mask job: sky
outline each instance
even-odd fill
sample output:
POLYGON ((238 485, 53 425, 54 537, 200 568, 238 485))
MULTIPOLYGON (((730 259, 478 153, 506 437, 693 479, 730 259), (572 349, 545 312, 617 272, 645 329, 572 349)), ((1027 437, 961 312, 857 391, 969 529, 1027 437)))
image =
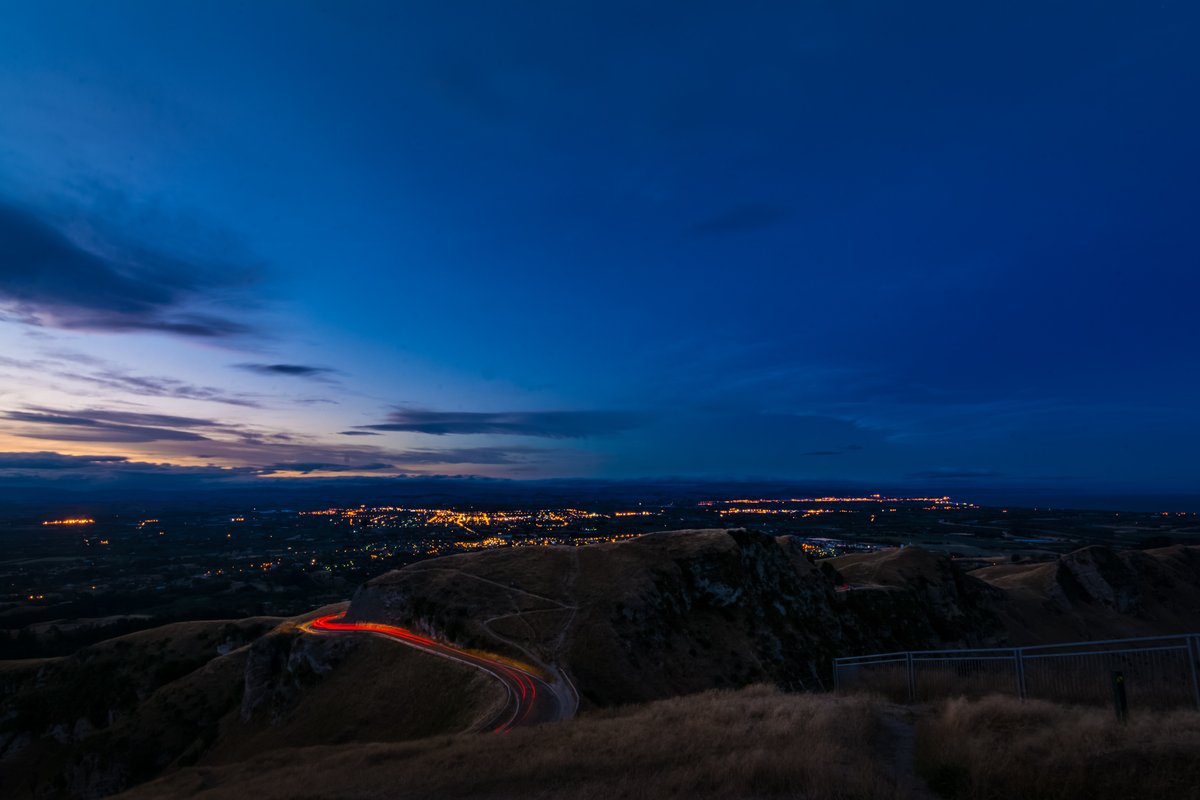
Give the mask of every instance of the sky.
POLYGON ((626 478, 660 476, 909 482, 948 491, 967 483, 1120 492, 1192 492, 1200 482, 1199 326, 1200 6, 1190 2, 459 2, 0 2, 0 476, 85 481, 137 474, 213 480, 411 475, 626 478))

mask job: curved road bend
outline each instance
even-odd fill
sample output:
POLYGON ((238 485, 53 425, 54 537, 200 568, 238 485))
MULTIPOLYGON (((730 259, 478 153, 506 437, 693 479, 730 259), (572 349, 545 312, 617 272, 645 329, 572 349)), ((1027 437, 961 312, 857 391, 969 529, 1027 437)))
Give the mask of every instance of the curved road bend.
POLYGON ((488 726, 493 732, 503 732, 515 727, 559 720, 573 716, 577 703, 572 689, 567 688, 561 680, 552 685, 538 676, 511 664, 476 653, 463 651, 397 626, 368 622, 354 623, 342 622, 342 614, 331 614, 313 620, 300 627, 308 632, 365 632, 385 637, 430 654, 469 665, 494 677, 504 685, 509 695, 504 709, 488 726))

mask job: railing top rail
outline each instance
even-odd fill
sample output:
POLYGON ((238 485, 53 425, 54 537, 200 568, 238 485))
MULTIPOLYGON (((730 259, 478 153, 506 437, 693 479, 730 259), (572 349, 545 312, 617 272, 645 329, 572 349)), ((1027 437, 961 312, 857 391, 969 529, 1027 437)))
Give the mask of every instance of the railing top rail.
POLYGON ((1121 648, 1110 648, 1101 650, 1082 652, 1042 653, 1034 654, 1027 657, 1035 659, 1042 658, 1080 657, 1161 652, 1188 652, 1187 642, 1181 644, 1153 647, 1121 648))
POLYGON ((845 663, 855 661, 859 661, 865 659, 879 659, 893 657, 906 657, 910 651, 899 651, 895 652, 871 654, 854 656, 839 657, 834 659, 835 664, 845 663))
POLYGON ((924 655, 913 653, 913 661, 932 663, 939 662, 972 661, 1002 661, 1010 663, 1014 661, 1014 654, 1000 655, 978 655, 946 654, 924 655))
MULTIPOLYGON (((933 657, 986 658, 1011 658, 1020 653, 1058 649, 1095 647, 1113 645, 1125 645, 1143 642, 1179 642, 1167 648, 1139 647, 1128 648, 1128 652, 1148 651, 1158 649, 1177 649, 1186 648, 1190 639, 1200 639, 1200 633, 1191 633, 1076 642, 1067 642, 1017 647, 981 648, 966 648, 942 650, 898 651, 893 652, 841 657, 834 659, 835 666, 848 666, 875 663, 887 663, 884 659, 933 657)), ((1086 655, 1086 653, 1061 653, 1053 655, 1086 655)))
POLYGON ((865 661, 856 661, 852 660, 833 664, 835 668, 866 667, 896 664, 905 664, 909 660, 905 657, 894 657, 894 658, 865 661))
POLYGON ((1176 634, 1157 636, 1149 636, 1079 642, 1068 642, 1052 644, 1023 646, 1021 650, 1032 650, 1079 646, 1091 646, 1151 641, 1186 640, 1200 635, 1195 633, 1176 634))
POLYGON ((933 656, 950 655, 966 657, 971 657, 975 655, 993 654, 1000 653, 1005 654, 1010 657, 1021 648, 975 648, 973 649, 937 650, 913 651, 911 653, 914 657, 923 656, 933 656))

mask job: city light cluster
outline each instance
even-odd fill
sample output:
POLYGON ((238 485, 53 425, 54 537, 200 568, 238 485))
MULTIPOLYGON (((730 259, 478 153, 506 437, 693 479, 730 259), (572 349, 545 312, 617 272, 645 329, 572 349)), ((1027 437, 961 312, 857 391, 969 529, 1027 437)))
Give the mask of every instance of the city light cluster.
POLYGON ((787 504, 826 503, 929 503, 941 506, 972 507, 971 503, 955 502, 949 496, 935 497, 887 497, 877 494, 867 496, 851 497, 825 496, 826 497, 782 499, 778 498, 711 500, 698 502, 699 506, 787 504))
POLYGON ((494 548, 507 545, 508 541, 499 537, 488 537, 480 540, 460 541, 454 541, 454 546, 465 550, 494 548))
POLYGON ((911 507, 920 504, 921 510, 932 511, 978 509, 977 504, 955 501, 948 497, 891 497, 875 494, 870 496, 799 498, 760 498, 754 499, 744 498, 725 500, 709 500, 698 502, 698 507, 715 510, 721 517, 745 514, 768 515, 797 515, 805 517, 831 513, 856 513, 862 504, 889 505, 882 511, 897 512, 899 506, 911 507), (808 508, 786 508, 786 506, 810 505, 814 504, 844 506, 839 508, 812 507, 808 508))
POLYGON ((752 514, 765 515, 799 515, 803 517, 808 517, 834 513, 854 513, 853 509, 828 509, 820 508, 798 509, 790 509, 772 508, 768 509, 758 508, 736 508, 734 509, 719 509, 716 513, 721 516, 752 514))

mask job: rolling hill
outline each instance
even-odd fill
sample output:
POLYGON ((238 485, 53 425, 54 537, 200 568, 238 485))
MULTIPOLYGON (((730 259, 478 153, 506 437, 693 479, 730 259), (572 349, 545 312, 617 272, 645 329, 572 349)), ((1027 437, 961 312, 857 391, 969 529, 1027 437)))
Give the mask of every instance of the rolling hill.
MULTIPOLYGON (((406 764, 442 747, 472 749, 473 733, 507 701, 503 687, 476 669, 365 634, 311 635, 299 626, 315 617, 344 610, 347 620, 401 625, 452 644, 532 664, 550 680, 570 681, 581 699, 580 744, 596 748, 608 714, 617 714, 639 729, 667 711, 603 710, 761 683, 793 691, 827 689, 830 660, 839 655, 901 649, 1026 643, 1189 631, 1200 617, 1200 547, 1120 552, 1093 546, 1045 563, 1001 565, 964 573, 952 559, 913 547, 812 561, 799 540, 738 529, 663 532, 624 541, 583 547, 505 548, 430 560, 379 576, 360 587, 351 602, 292 619, 260 618, 179 623, 111 639, 59 658, 0 662, 0 797, 99 797, 178 773, 178 780, 157 785, 195 792, 210 779, 216 786, 250 784, 299 752, 315 764, 406 764)), ((548 747, 534 735, 520 730, 515 740, 548 747)), ((514 788, 526 780, 505 761, 514 788)), ((428 776, 428 787, 459 785, 428 776)), ((489 742, 499 760, 508 750, 489 742)), ((570 764, 579 757, 554 750, 570 764)))

